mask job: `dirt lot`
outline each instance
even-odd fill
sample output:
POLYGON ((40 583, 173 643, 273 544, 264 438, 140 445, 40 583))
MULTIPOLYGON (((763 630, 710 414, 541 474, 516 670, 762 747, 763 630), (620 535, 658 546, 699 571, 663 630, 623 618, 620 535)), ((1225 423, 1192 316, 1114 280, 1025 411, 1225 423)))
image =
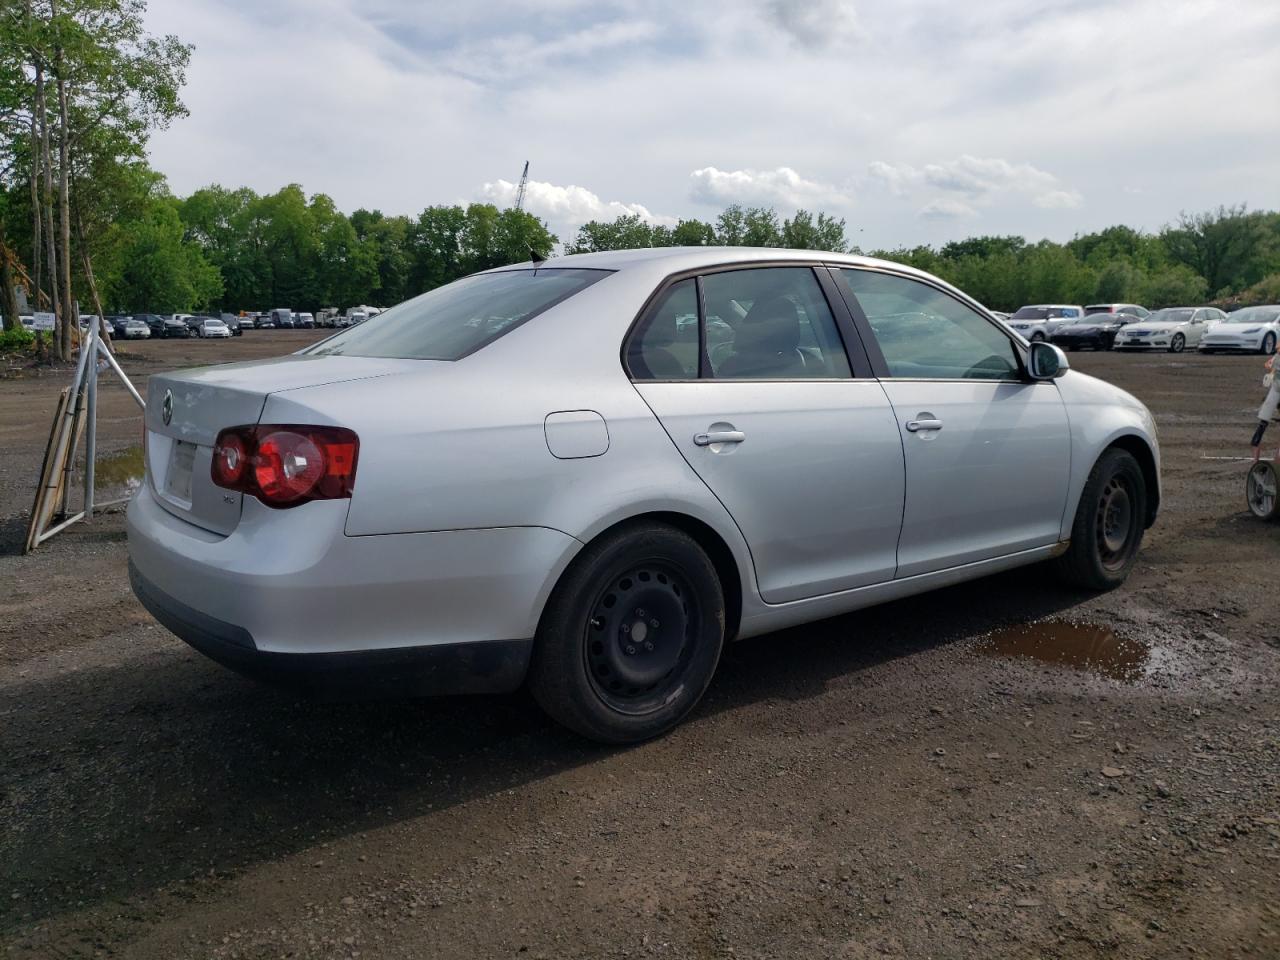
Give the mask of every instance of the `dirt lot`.
MULTIPOLYGON (((705 703, 685 726, 663 740, 629 750, 596 749, 549 724, 524 697, 346 704, 308 701, 246 681, 196 655, 146 617, 128 591, 121 517, 79 527, 25 558, 16 555, 61 374, 0 380, 0 612, 0 948, 7 957, 274 957, 1061 957, 1280 956, 1280 532, 1243 511, 1243 463, 1201 460, 1201 454, 1243 454, 1259 398, 1259 358, 1073 355, 1075 365, 1137 393, 1157 414, 1165 457, 1165 507, 1127 587, 1101 597, 1068 592, 1034 568, 733 646, 705 703), (1038 645, 1023 625, 1045 620, 1093 625, 1038 645)), ((170 366, 287 352, 312 334, 258 331, 231 342, 163 342, 126 346, 126 366, 139 377, 170 366)), ((104 389, 103 453, 127 450, 141 435, 135 408, 117 386, 104 389)))

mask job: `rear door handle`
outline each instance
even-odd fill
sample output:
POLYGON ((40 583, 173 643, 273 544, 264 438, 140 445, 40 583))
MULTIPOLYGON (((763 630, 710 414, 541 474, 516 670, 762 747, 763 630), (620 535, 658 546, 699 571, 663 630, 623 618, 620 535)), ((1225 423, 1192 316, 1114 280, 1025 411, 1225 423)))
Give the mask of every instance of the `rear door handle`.
POLYGON ((714 431, 696 434, 693 439, 694 444, 702 447, 723 443, 741 443, 745 441, 745 434, 740 431, 733 430, 731 431, 714 431))
POLYGON ((905 428, 910 432, 937 431, 943 429, 943 421, 936 419, 918 419, 905 422, 905 428))

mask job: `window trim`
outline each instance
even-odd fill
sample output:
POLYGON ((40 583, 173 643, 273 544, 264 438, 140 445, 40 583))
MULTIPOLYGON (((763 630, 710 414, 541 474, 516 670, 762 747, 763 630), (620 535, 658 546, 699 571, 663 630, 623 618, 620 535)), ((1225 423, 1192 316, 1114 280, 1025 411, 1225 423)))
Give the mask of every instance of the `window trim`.
POLYGON ((875 374, 860 333, 849 314, 846 302, 830 276, 830 264, 819 259, 743 261, 733 261, 685 269, 668 274, 647 297, 622 338, 619 358, 623 372, 633 384, 668 383, 802 383, 845 382, 875 379, 875 374), (703 278, 710 275, 737 271, 774 268, 806 268, 811 271, 831 314, 851 373, 850 377, 796 378, 718 378, 712 375, 705 342, 706 330, 703 278), (629 349, 640 327, 669 288, 687 279, 694 279, 696 284, 699 333, 699 375, 695 378, 636 378, 627 361, 629 349))
POLYGON ((847 305, 857 327, 860 337, 869 356, 876 379, 903 382, 994 383, 1048 383, 1052 385, 1052 381, 1039 381, 1029 376, 1028 357, 1029 345, 1013 334, 980 303, 959 291, 946 287, 933 279, 878 265, 839 264, 832 272, 840 294, 848 300, 847 305), (869 320, 843 274, 843 270, 855 270, 886 275, 923 284, 945 295, 973 311, 992 326, 1011 343, 1014 355, 1019 364, 1019 378, 1015 380, 1001 380, 978 378, 895 377, 891 373, 886 359, 871 327, 869 320))

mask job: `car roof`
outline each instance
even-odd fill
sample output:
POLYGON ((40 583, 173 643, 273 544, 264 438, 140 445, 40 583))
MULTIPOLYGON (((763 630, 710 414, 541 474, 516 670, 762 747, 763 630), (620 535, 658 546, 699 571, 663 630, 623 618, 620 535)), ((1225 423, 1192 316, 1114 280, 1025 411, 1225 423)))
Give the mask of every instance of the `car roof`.
POLYGON ((790 261, 890 268, 896 271, 936 280, 932 275, 901 263, 857 255, 824 251, 766 247, 709 246, 643 248, 575 254, 551 258, 539 263, 527 262, 495 268, 487 272, 499 272, 520 269, 566 269, 571 268, 619 271, 641 268, 648 270, 661 266, 668 274, 724 265, 790 261))

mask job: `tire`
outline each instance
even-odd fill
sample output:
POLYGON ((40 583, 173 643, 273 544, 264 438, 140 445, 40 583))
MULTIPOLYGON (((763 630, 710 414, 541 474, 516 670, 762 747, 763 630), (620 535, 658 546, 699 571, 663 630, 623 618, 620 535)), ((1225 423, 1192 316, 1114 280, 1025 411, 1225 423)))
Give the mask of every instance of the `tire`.
POLYGON ((1039 332, 1035 332, 1030 339, 1030 342, 1042 342, 1046 340, 1045 334, 1039 332))
POLYGON ((1280 520, 1280 468, 1273 462, 1262 460, 1252 464, 1246 480, 1246 502, 1251 513, 1260 519, 1273 521, 1280 520))
POLYGON ((1264 355, 1272 355, 1275 351, 1277 339, 1275 333, 1270 332, 1265 335, 1262 343, 1260 352, 1264 355))
POLYGON ((1056 561, 1060 574, 1071 583, 1090 590, 1103 591, 1114 589, 1125 582, 1135 562, 1145 529, 1147 494, 1145 479, 1137 460, 1127 451, 1114 447, 1105 451, 1095 464, 1084 487, 1073 523, 1069 550, 1056 561))
POLYGON ((1174 335, 1170 343, 1169 350, 1170 353, 1179 354, 1184 351, 1186 343, 1185 336, 1180 333, 1174 335))
POLYGON ((697 704, 714 675, 724 641, 725 606, 722 588, 713 564, 698 544, 684 532, 664 524, 643 522, 623 526, 588 545, 560 579, 548 602, 539 625, 528 676, 529 689, 540 706, 557 721, 588 739, 611 744, 635 743, 661 735, 677 725, 697 704))

